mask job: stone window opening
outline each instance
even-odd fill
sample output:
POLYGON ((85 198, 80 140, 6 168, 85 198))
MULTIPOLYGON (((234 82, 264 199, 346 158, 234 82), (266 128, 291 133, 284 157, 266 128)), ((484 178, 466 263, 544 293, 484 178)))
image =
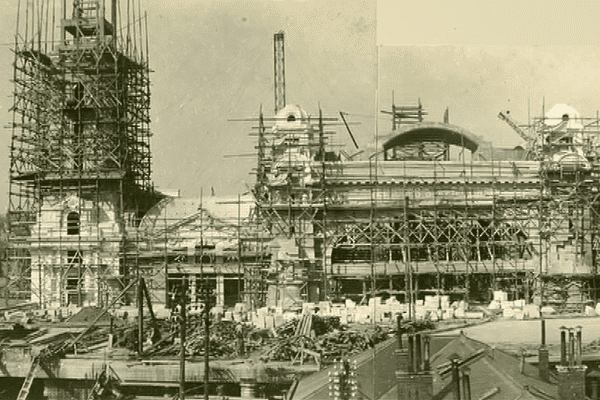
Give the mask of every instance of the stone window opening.
POLYGON ((80 233, 80 217, 78 213, 76 212, 70 212, 67 216, 67 235, 79 235, 80 233))

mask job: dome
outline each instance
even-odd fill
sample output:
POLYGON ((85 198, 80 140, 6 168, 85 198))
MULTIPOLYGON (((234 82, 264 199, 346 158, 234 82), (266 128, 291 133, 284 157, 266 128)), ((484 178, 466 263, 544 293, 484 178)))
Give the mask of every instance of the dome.
POLYGON ((581 117, 578 111, 572 107, 566 104, 555 104, 550 110, 546 112, 545 117, 544 123, 549 126, 555 126, 566 120, 568 121, 567 128, 572 129, 582 129, 583 127, 581 123, 581 117))
POLYGON ((308 123, 308 114, 298 105, 287 105, 280 110, 275 117, 276 121, 275 126, 277 128, 290 128, 297 127, 304 124, 308 123))

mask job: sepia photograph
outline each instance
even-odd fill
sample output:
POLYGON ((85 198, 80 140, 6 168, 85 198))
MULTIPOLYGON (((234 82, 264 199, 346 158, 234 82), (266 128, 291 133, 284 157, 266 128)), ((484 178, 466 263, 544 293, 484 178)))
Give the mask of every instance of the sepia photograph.
POLYGON ((435 400, 600 399, 600 139, 600 1, 471 0, 247 0, 0 0, 0 112, 4 127, 0 143, 0 303, 0 400, 435 400))

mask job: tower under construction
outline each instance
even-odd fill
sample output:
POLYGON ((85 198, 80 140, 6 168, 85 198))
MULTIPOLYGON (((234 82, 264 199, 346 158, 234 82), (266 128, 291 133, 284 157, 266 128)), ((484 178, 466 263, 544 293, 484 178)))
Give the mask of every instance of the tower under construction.
POLYGON ((3 272, 9 281, 5 297, 11 301, 31 300, 45 306, 86 305, 101 305, 112 299, 138 271, 135 265, 137 250, 135 228, 144 214, 158 199, 151 182, 150 127, 150 90, 146 18, 136 1, 76 0, 70 3, 64 0, 57 7, 50 1, 22 1, 18 14, 14 67, 14 97, 10 168, 8 264, 3 272))

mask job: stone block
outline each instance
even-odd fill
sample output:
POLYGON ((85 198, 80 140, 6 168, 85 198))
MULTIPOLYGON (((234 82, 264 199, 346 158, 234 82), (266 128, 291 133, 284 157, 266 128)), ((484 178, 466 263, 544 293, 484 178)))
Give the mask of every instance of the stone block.
POLYGON ((285 319, 283 315, 279 314, 274 316, 274 326, 277 327, 278 327, 284 324, 285 323, 285 319))
POLYGON ((257 310, 257 314, 260 316, 265 316, 269 314, 268 307, 263 307, 258 309, 257 310))
POLYGON ((502 309, 509 308, 514 308, 515 306, 513 301, 505 301, 501 303, 501 307, 502 309))
POLYGON ((381 304, 381 297, 372 297, 374 298, 370 298, 368 304, 370 305, 368 306, 379 305, 381 304))
POLYGON ((535 305, 529 304, 531 305, 525 305, 523 308, 524 317, 528 319, 539 319, 540 317, 539 307, 535 305))
POLYGON ((266 316, 265 319, 265 327, 266 329, 270 329, 274 328, 274 316, 266 316))
POLYGON ((496 300, 492 300, 488 306, 488 309, 492 310, 496 310, 500 309, 501 305, 501 303, 500 302, 496 300))
POLYGON ((481 311, 465 311, 464 314, 465 318, 470 319, 483 319, 484 315, 485 314, 481 311))
POLYGON ((526 318, 524 318, 525 316, 522 310, 518 309, 513 309, 514 314, 514 318, 518 320, 523 320, 526 318))
POLYGON ((257 315, 257 316, 254 320, 254 325, 255 325, 257 329, 265 329, 266 325, 265 320, 266 317, 261 315, 257 315))
POLYGON ((327 301, 320 301, 317 306, 319 309, 319 314, 324 315, 330 315, 331 311, 331 302, 327 301))
POLYGON ((597 315, 597 313, 595 309, 589 306, 586 306, 585 309, 585 315, 591 317, 596 317, 597 315))
POLYGON ((508 301, 508 296, 507 292, 501 291, 494 291, 493 294, 493 300, 496 301, 500 303, 508 301))
POLYGON ((360 323, 370 323, 371 321, 371 308, 367 306, 358 306, 357 308, 356 306, 355 317, 355 322, 360 323))
POLYGON ((545 315, 551 315, 556 313, 556 310, 551 306, 543 306, 541 309, 542 314, 545 315))
POLYGON ((519 300, 515 300, 514 302, 514 306, 517 307, 521 308, 525 306, 525 300, 521 299, 519 300))
POLYGON ((512 308, 504 308, 503 311, 503 317, 506 318, 513 318, 514 316, 514 309, 512 308))
POLYGON ((451 319, 455 317, 455 313, 453 309, 450 308, 450 309, 443 310, 443 319, 446 320, 451 319))

